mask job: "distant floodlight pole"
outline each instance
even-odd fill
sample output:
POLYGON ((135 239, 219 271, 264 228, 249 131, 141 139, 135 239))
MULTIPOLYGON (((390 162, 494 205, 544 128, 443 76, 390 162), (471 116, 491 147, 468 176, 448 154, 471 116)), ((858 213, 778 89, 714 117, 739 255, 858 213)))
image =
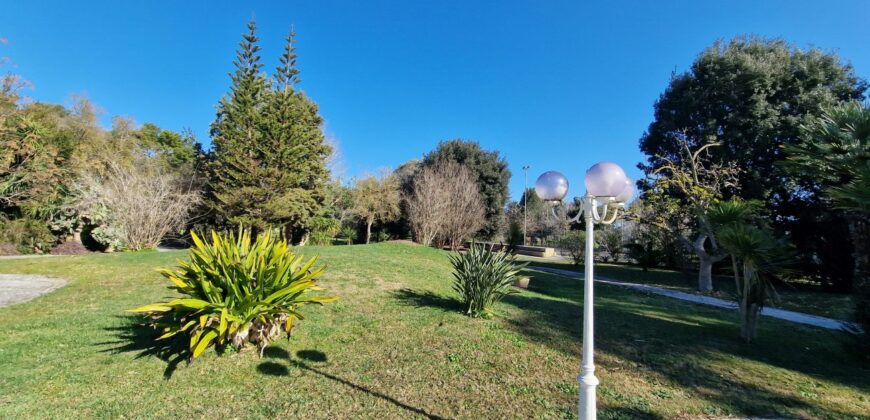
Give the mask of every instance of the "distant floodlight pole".
MULTIPOLYGON (((577 378, 580 388, 578 403, 578 417, 583 420, 596 420, 596 387, 600 383, 594 372, 594 317, 593 304, 594 224, 611 224, 616 220, 618 213, 635 191, 632 182, 625 174, 624 170, 613 162, 598 162, 587 171, 584 181, 587 191, 581 199, 581 210, 569 223, 579 222, 580 216, 584 217, 586 230, 583 319, 583 341, 581 371, 577 378)), ((558 218, 554 207, 561 203, 568 191, 568 181, 560 172, 550 171, 542 174, 536 181, 535 192, 540 198, 553 204, 553 215, 558 218)))
POLYGON ((526 228, 527 224, 527 211, 528 189, 528 181, 527 183, 528 175, 528 170, 530 169, 530 165, 526 165, 522 167, 524 174, 524 181, 523 204, 523 245, 527 245, 527 232, 526 228))

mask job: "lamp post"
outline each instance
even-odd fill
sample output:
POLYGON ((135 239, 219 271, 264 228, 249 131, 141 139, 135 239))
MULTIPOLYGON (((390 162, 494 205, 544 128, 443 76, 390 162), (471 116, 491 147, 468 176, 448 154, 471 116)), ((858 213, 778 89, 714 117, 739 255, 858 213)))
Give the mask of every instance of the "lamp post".
POLYGON ((530 169, 530 165, 526 165, 522 167, 524 174, 524 182, 523 205, 523 245, 527 245, 527 232, 526 228, 527 224, 527 211, 528 189, 528 169, 530 169))
MULTIPOLYGON (((594 358, 593 263, 594 224, 612 224, 616 219, 619 211, 634 192, 633 182, 625 175, 624 170, 614 163, 605 161, 597 163, 587 170, 584 182, 587 190, 586 194, 581 198, 581 211, 569 223, 577 222, 582 215, 586 226, 583 320, 583 342, 580 374, 577 378, 580 388, 578 403, 578 418, 585 420, 594 420, 596 416, 596 388, 599 382, 594 373, 594 358)), ((560 172, 550 171, 542 174, 536 181, 535 192, 543 200, 554 204, 553 213, 556 218, 555 206, 562 202, 568 191, 568 181, 560 172)))

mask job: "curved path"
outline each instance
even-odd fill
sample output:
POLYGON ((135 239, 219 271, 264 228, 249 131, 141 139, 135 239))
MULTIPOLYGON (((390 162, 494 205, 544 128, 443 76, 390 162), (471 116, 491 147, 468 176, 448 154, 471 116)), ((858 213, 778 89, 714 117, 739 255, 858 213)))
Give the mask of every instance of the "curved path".
MULTIPOLYGON (((737 309, 736 302, 701 295, 697 295, 659 287, 599 278, 595 282, 630 288, 681 300, 728 309, 737 309)), ((827 329, 835 330, 860 331, 860 327, 853 323, 814 315, 774 308, 766 307, 761 310, 761 315, 806 325, 827 329)), ((584 278, 583 274, 574 271, 529 265, 529 269, 575 278, 584 278)))
POLYGON ((27 301, 44 294, 55 290, 65 285, 67 281, 60 279, 34 275, 4 274, 0 274, 0 307, 6 306, 27 301))

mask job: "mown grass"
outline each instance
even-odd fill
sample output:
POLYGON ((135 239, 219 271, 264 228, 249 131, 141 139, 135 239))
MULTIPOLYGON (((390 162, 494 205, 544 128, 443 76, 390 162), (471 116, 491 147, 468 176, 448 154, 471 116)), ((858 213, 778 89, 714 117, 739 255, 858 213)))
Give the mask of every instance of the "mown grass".
MULTIPOLYGON (((304 248, 305 254, 318 254, 329 268, 322 285, 343 298, 338 304, 303 309, 307 317, 290 342, 282 340, 261 359, 252 351, 219 356, 211 352, 192 365, 176 360, 168 347, 155 347, 148 332, 123 310, 168 296, 155 267, 170 265, 185 253, 140 253, 0 261, 0 272, 46 274, 70 279, 70 285, 42 298, 0 310, 0 418, 145 417, 468 418, 571 418, 575 413, 580 345, 581 285, 577 280, 532 271, 532 288, 510 297, 496 307, 497 316, 489 321, 462 316, 450 288, 450 269, 445 252, 410 245, 381 244, 366 246, 304 248)), ((715 415, 744 415, 810 418, 865 418, 870 415, 870 368, 848 351, 846 335, 763 318, 757 344, 741 344, 734 313, 603 285, 597 287, 597 353, 601 418, 664 418, 715 415)))
MULTIPOLYGON (((770 306, 843 320, 853 320, 855 309, 852 295, 848 294, 824 292, 817 284, 790 282, 774 285, 779 299, 770 306)), ((683 273, 674 270, 651 268, 646 272, 640 267, 626 264, 596 263, 596 275, 617 280, 679 290, 690 293, 701 294, 697 289, 697 273, 683 273)), ((728 300, 734 299, 735 286, 733 278, 728 276, 714 276, 714 291, 708 295, 728 300)), ((519 259, 528 261, 533 265, 583 272, 583 268, 575 266, 570 260, 557 260, 528 257, 523 256, 519 259)))

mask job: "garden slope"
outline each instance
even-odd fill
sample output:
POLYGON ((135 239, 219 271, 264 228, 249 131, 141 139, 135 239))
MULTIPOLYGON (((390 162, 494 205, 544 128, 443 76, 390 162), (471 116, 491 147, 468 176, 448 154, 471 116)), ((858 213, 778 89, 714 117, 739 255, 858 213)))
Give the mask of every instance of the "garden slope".
MULTIPOLYGON (((575 410, 580 336, 580 283, 574 279, 534 272, 531 289, 509 297, 496 307, 497 318, 485 321, 462 316, 450 288, 450 267, 445 253, 430 248, 393 244, 300 249, 308 255, 320 254, 328 269, 322 285, 342 298, 337 304, 303 309, 306 316, 293 338, 267 350, 263 360, 250 351, 220 356, 209 353, 192 366, 176 360, 166 347, 155 347, 150 332, 139 327, 124 310, 172 295, 154 268, 172 265, 184 252, 156 252, 0 261, 0 273, 25 273, 69 278, 69 285, 32 301, 0 309, 0 418, 53 417, 308 417, 429 418, 572 417, 575 410)), ((604 285, 597 288, 597 332, 601 418, 667 418, 683 415, 743 415, 833 418, 870 416, 870 370, 846 350, 844 334, 763 319, 756 345, 739 343, 736 317, 730 312, 604 285)))

